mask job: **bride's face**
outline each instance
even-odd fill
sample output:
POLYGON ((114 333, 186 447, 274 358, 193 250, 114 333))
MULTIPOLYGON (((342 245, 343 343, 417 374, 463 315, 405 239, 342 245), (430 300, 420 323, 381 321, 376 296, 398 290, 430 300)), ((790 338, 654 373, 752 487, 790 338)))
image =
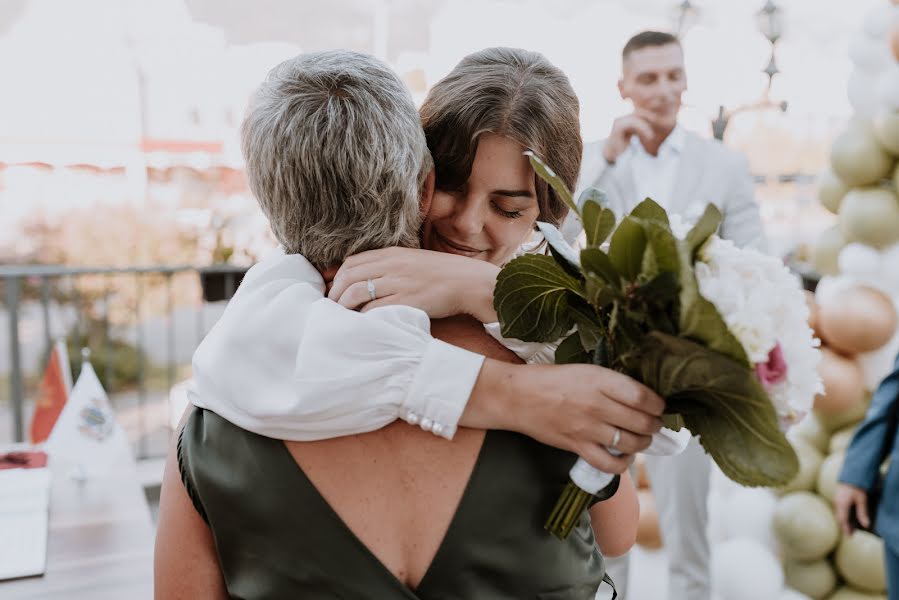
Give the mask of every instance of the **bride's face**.
POLYGON ((523 153, 525 148, 510 139, 492 134, 485 134, 480 137, 470 176, 463 188, 456 190, 435 190, 429 212, 426 216, 422 236, 422 247, 431 250, 457 254, 501 265, 508 261, 532 232, 539 213, 535 187, 535 174, 523 153))

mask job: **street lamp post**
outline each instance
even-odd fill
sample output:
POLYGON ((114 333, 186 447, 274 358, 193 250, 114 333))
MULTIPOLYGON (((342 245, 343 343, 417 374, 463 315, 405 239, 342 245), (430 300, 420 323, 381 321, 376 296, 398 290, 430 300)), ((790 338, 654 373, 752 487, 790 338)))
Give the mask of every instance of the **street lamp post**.
POLYGON ((698 20, 699 14, 699 9, 689 0, 683 0, 674 7, 673 22, 674 20, 674 35, 679 38, 683 37, 689 28, 698 20))
POLYGON ((767 82, 761 97, 753 103, 742 105, 732 109, 726 109, 724 105, 719 106, 718 116, 712 121, 713 136, 719 140, 723 140, 726 129, 732 117, 740 113, 758 110, 777 109, 784 113, 787 109, 787 101, 775 101, 770 98, 770 93, 774 77, 779 73, 776 61, 776 45, 783 32, 783 19, 782 10, 771 0, 767 0, 763 8, 755 14, 758 28, 771 45, 771 53, 769 61, 763 72, 767 77, 767 82))

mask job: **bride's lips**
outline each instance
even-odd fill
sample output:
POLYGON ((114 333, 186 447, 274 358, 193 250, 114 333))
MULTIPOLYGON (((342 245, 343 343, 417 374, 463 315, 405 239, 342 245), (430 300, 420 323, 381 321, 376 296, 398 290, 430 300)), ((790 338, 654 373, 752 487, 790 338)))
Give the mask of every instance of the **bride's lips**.
POLYGON ((444 247, 445 251, 451 253, 469 257, 473 257, 478 255, 485 251, 459 244, 451 241, 441 235, 436 229, 432 229, 432 233, 437 242, 444 247))

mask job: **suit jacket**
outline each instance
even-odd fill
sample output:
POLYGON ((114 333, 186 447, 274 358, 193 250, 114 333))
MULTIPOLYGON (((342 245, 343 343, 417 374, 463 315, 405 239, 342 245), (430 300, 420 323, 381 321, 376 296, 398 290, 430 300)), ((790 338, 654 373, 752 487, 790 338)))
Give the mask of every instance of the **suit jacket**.
MULTIPOLYGON (((657 199, 670 213, 677 214, 687 221, 697 220, 708 203, 714 203, 723 213, 723 220, 719 233, 723 238, 733 240, 738 246, 749 246, 764 250, 766 242, 757 204, 754 199, 754 185, 745 156, 727 148, 717 140, 706 140, 690 132, 686 133, 671 199, 657 199)), ((612 166, 601 156, 606 140, 585 144, 576 198, 584 189, 595 187, 605 192, 609 199, 609 205, 619 220, 633 209, 644 198, 637 198, 633 173, 628 155, 624 155, 612 166)), ((571 213, 561 228, 565 238, 571 243, 581 234, 582 226, 575 215, 571 213)))
POLYGON ((874 394, 865 419, 856 432, 846 454, 839 480, 865 490, 871 489, 875 483, 880 466, 880 459, 886 443, 890 449, 890 467, 884 480, 883 493, 877 513, 875 525, 877 531, 894 552, 899 552, 899 432, 891 439, 887 439, 887 426, 888 416, 891 406, 899 400, 899 356, 892 373, 884 379, 874 394))

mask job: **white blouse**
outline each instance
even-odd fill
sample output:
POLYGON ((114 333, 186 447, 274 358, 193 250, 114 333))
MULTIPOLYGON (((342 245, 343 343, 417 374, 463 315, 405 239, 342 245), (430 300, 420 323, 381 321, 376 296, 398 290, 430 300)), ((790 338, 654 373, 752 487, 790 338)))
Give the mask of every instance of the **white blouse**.
POLYGON ((193 355, 193 382, 187 395, 194 406, 209 409, 244 429, 273 438, 298 441, 311 441, 376 430, 400 418, 451 440, 485 358, 430 337, 430 320, 424 311, 404 306, 381 307, 363 314, 345 308, 325 298, 325 284, 319 272, 303 256, 275 253, 250 269, 223 314, 193 355))

